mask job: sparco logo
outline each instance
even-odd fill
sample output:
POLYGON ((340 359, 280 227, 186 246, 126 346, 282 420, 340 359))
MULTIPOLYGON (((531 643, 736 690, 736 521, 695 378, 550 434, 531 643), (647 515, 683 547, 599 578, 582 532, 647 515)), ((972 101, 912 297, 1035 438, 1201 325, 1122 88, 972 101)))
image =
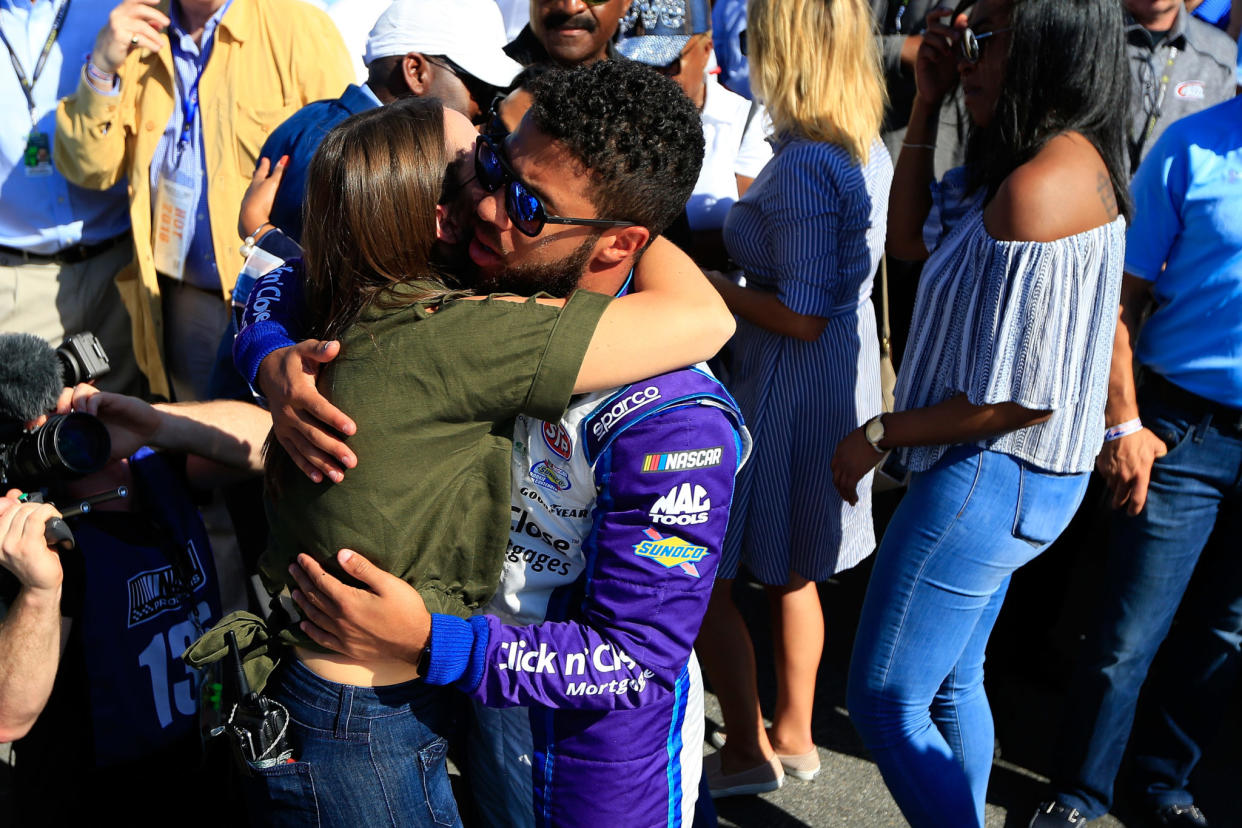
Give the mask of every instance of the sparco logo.
POLYGON ((649 386, 641 391, 637 391, 618 400, 602 416, 593 426, 593 433, 597 438, 605 436, 615 423, 633 410, 660 398, 660 393, 658 388, 654 386, 649 386))
POLYGON ((650 517, 653 522, 666 525, 695 525, 707 522, 712 502, 703 486, 684 483, 670 489, 668 493, 656 501, 650 512, 650 517))

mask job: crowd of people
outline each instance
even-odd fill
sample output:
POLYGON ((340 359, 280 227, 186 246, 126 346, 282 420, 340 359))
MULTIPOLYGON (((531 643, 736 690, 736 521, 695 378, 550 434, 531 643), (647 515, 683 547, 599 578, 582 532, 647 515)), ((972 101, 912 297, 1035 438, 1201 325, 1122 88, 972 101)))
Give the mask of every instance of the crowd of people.
POLYGON ((904 817, 914 826, 982 826, 996 739, 983 678, 986 649, 1014 573, 1056 543, 1073 544, 1075 515, 1094 513, 1109 527, 1105 573, 1093 586, 1045 802, 1030 802, 1032 827, 1081 826, 1112 809, 1125 755, 1138 806, 1155 826, 1228 825, 1240 814, 1204 814, 1189 779, 1238 690, 1242 638, 1242 109, 1241 0, 678 0, 120 0, 0 0, 0 36, 11 61, 0 82, 11 116, 0 122, 0 316, 0 504, 0 742, 10 742, 15 824, 74 824, 113 812, 136 824, 372 825, 716 825, 713 799, 767 793, 821 774, 812 721, 826 630, 819 584, 864 562, 871 568, 846 682, 849 717, 904 817), (89 384, 59 374, 60 341, 89 331, 99 344, 89 384), (763 585, 772 638, 754 637, 733 597, 738 578, 763 585), (777 696, 765 724, 756 666, 771 652, 777 696), (724 722, 705 747, 705 685, 718 695, 724 722), (872 492, 901 489, 895 514, 877 522, 872 492))

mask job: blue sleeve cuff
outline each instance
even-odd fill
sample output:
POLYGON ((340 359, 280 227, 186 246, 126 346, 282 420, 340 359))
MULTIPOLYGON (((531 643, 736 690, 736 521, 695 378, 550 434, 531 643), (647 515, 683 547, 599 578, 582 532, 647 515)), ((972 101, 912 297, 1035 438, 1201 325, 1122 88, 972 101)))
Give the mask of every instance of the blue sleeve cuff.
POLYGON ((433 614, 431 629, 431 652, 427 674, 423 680, 428 684, 440 686, 455 683, 466 692, 473 692, 483 680, 484 660, 490 633, 486 616, 477 616, 467 619, 445 614, 433 614))
POLYGON ((275 350, 297 344, 278 323, 265 321, 253 324, 243 328, 233 341, 233 357, 236 368, 258 396, 259 393, 255 385, 258 369, 263 359, 275 350))

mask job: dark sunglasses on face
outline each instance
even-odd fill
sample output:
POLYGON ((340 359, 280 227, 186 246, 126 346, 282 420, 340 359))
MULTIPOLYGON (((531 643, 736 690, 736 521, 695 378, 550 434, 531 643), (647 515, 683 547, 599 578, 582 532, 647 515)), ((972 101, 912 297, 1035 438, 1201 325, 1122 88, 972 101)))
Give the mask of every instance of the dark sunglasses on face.
POLYGON ((489 193, 494 193, 505 185, 505 210, 510 220, 519 231, 529 237, 539 236, 546 224, 582 225, 586 226, 611 227, 634 226, 634 222, 608 219, 567 217, 548 214, 539 198, 528 190, 502 156, 494 140, 489 135, 481 135, 475 145, 475 170, 478 183, 489 193))
POLYGON ((481 130, 481 134, 489 136, 496 142, 500 142, 508 135, 509 131, 500 112, 501 105, 507 96, 506 92, 498 92, 493 98, 487 113, 487 118, 481 130))
POLYGON ((661 66, 653 66, 652 68, 657 72, 666 77, 675 77, 681 74, 682 68, 682 61, 686 54, 680 54, 669 63, 661 66))
POLYGON ((960 57, 970 64, 977 64, 982 58, 983 45, 982 41, 1000 33, 1010 31, 1010 27, 1001 28, 986 32, 977 33, 970 27, 963 29, 957 43, 957 50, 960 57))
POLYGON ((482 102, 490 100, 498 93, 497 88, 473 75, 446 56, 438 55, 425 55, 427 60, 446 69, 460 80, 472 97, 482 107, 482 102))

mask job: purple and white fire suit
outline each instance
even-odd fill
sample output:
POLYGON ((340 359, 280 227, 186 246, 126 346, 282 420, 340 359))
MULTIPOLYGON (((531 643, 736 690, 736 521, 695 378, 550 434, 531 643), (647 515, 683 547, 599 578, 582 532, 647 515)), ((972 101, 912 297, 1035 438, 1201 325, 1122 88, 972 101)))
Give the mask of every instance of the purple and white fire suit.
POLYGON ((714 378, 702 370, 686 368, 616 390, 577 398, 559 424, 518 418, 513 455, 513 524, 501 585, 485 614, 469 620, 434 615, 428 682, 456 684, 483 706, 528 706, 529 721, 481 715, 493 732, 483 734, 488 756, 507 766, 474 784, 493 787, 532 779, 533 819, 522 818, 516 801, 507 809, 492 804, 493 814, 514 825, 573 825, 601 820, 628 825, 690 825, 697 796, 702 754, 703 689, 692 650, 710 594, 729 511, 734 475, 750 446, 735 405, 714 378), (521 765, 523 733, 512 732, 524 724, 529 728, 530 768, 521 765))

